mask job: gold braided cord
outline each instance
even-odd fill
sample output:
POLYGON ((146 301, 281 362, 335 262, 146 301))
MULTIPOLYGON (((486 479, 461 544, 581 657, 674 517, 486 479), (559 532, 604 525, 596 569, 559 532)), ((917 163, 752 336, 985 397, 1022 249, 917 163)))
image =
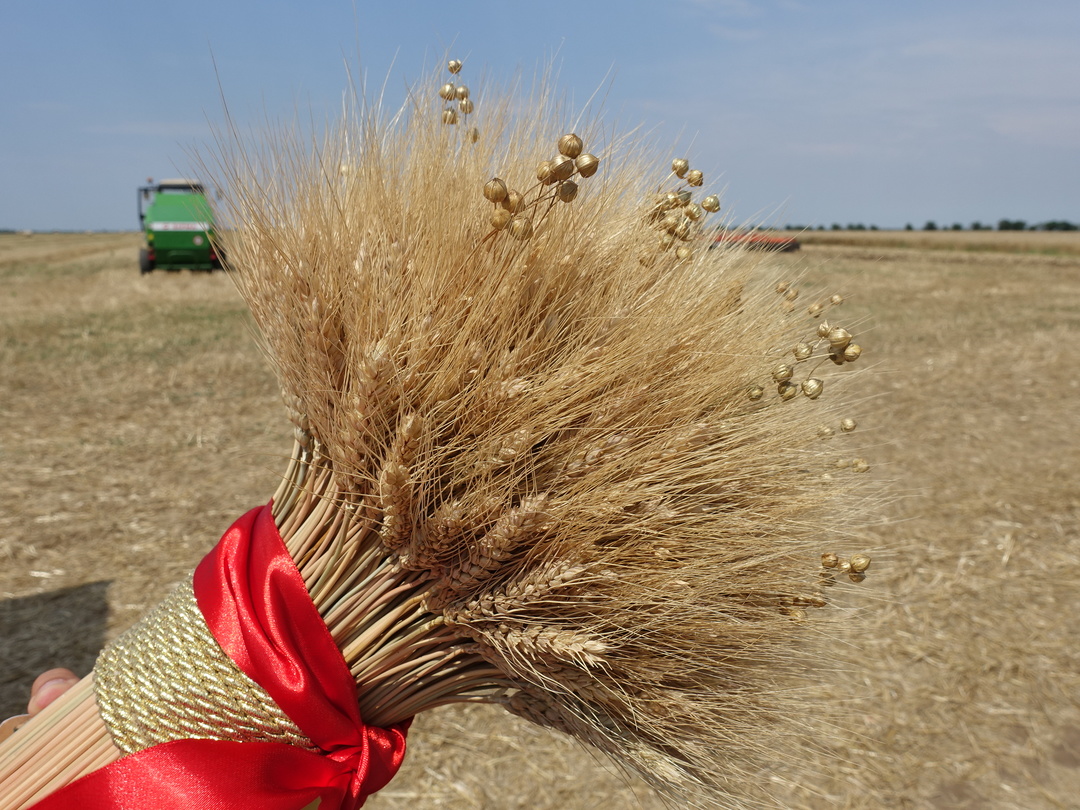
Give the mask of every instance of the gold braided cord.
POLYGON ((100 654, 93 673, 98 708, 118 748, 129 754, 160 743, 190 738, 250 742, 281 742, 317 751, 313 744, 273 701, 269 694, 238 669, 214 639, 198 607, 190 577, 148 615, 109 646, 100 654))

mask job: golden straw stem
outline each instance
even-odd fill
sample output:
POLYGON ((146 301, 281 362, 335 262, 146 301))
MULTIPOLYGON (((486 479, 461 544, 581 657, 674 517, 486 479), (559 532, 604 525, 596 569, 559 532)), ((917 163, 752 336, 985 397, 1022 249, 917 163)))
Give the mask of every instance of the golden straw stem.
POLYGON ((492 702, 492 697, 511 688, 515 688, 519 685, 504 676, 500 678, 492 677, 479 678, 474 686, 464 686, 456 682, 437 681, 427 688, 407 698, 403 698, 393 707, 395 715, 403 719, 440 706, 463 702, 492 702))
POLYGON ((418 661, 408 676, 392 680, 384 680, 380 685, 363 691, 362 701, 373 706, 387 705, 402 693, 407 694, 418 686, 429 684, 433 678, 443 682, 451 672, 456 676, 463 670, 475 664, 484 662, 475 655, 459 656, 454 651, 422 663, 418 661))
POLYGON ((319 525, 316 531, 319 536, 318 551, 313 566, 301 568, 307 589, 316 605, 320 603, 321 590, 332 587, 342 552, 337 538, 342 535, 345 516, 342 509, 334 509, 328 526, 319 525))
POLYGON ((372 647, 377 648, 386 641, 383 637, 389 627, 397 623, 407 623, 398 621, 412 610, 414 619, 427 613, 422 606, 423 594, 411 597, 398 607, 379 615, 376 621, 366 626, 364 630, 354 637, 342 650, 343 655, 347 660, 355 660, 366 656, 365 651, 372 647))
POLYGON ((273 512, 276 523, 283 538, 291 536, 307 516, 310 510, 311 492, 306 480, 302 484, 297 482, 295 486, 289 487, 284 501, 279 505, 275 499, 275 506, 273 512))
POLYGON ((307 464, 300 459, 302 449, 297 443, 290 458, 286 471, 273 496, 273 513, 275 520, 280 524, 282 517, 290 514, 303 486, 308 468, 307 464))
POLYGON ((107 728, 99 716, 93 690, 93 674, 86 677, 29 721, 0 747, 0 810, 21 810, 66 784, 124 755, 114 745, 107 728))
POLYGON ((48 758, 40 757, 32 761, 20 777, 20 781, 27 784, 27 799, 50 794, 83 773, 88 761, 96 760, 102 742, 111 743, 107 730, 93 723, 93 717, 83 717, 69 731, 69 735, 61 745, 50 749, 48 758), (58 771, 58 763, 64 763, 58 771))
POLYGON ((461 642, 446 630, 430 635, 430 630, 442 622, 438 619, 431 619, 413 626, 401 635, 395 634, 392 643, 382 645, 377 652, 369 655, 353 664, 353 675, 358 683, 367 683, 383 670, 389 671, 397 668, 398 663, 408 659, 417 652, 429 648, 451 648, 461 642))
POLYGON ((355 561, 349 568, 351 569, 332 593, 320 601, 323 606, 335 605, 349 598, 352 592, 365 592, 369 586, 370 581, 379 576, 384 572, 393 572, 393 564, 386 557, 384 551, 377 543, 361 549, 355 561))
POLYGON ((340 601, 330 601, 333 606, 323 617, 325 622, 332 630, 337 625, 349 631, 353 630, 352 619, 369 611, 373 604, 378 604, 388 594, 395 595, 408 586, 395 586, 395 580, 391 572, 384 572, 381 577, 371 577, 361 583, 353 593, 340 601))
POLYGON ((480 667, 470 671, 463 671, 449 678, 432 679, 426 684, 410 684, 411 689, 400 700, 400 711, 409 711, 414 714, 429 709, 432 699, 437 699, 440 703, 453 699, 455 695, 476 691, 490 694, 495 690, 520 687, 519 683, 508 678, 505 673, 486 662, 479 661, 480 667))
POLYGON ((476 687, 486 687, 493 688, 507 683, 505 674, 485 663, 485 668, 472 671, 459 671, 451 675, 444 672, 433 673, 399 683, 397 688, 384 695, 381 690, 369 700, 367 695, 361 696, 361 714, 367 722, 382 726, 393 724, 427 709, 429 699, 433 696, 440 698, 476 687))
POLYGON ((316 581, 306 581, 313 600, 320 605, 333 605, 354 587, 355 582, 370 576, 369 572, 374 573, 391 568, 392 564, 378 538, 370 529, 362 517, 345 513, 342 509, 337 513, 346 518, 339 526, 332 525, 326 535, 332 539, 324 556, 325 564, 316 581), (374 543, 365 542, 374 538, 374 543))
POLYGON ((354 518, 347 527, 345 540, 342 545, 343 555, 351 559, 350 565, 340 566, 333 587, 327 587, 329 594, 319 600, 324 604, 335 604, 351 591, 358 588, 358 583, 384 570, 393 569, 393 561, 388 558, 379 538, 363 518, 354 518))
POLYGON ((332 603, 335 590, 341 588, 343 580, 347 591, 349 577, 353 576, 355 561, 350 561, 360 548, 355 535, 350 532, 352 520, 342 518, 332 530, 332 540, 327 556, 329 564, 324 570, 317 583, 312 583, 311 591, 313 599, 317 597, 319 603, 332 603))
POLYGON ((325 496, 323 491, 327 488, 329 473, 325 472, 315 475, 310 487, 304 485, 302 502, 287 513, 284 522, 278 526, 282 538, 286 540, 290 553, 297 562, 298 567, 302 567, 304 561, 313 551, 319 541, 318 528, 324 522, 326 511, 335 507, 325 496))
POLYGON ((324 564, 321 558, 322 524, 326 521, 328 513, 334 508, 332 503, 320 497, 293 533, 282 533, 283 539, 288 538, 292 543, 286 543, 290 553, 306 581, 313 579, 324 564))
POLYGON ((0 747, 0 786, 6 777, 20 767, 30 757, 34 756, 35 746, 40 743, 41 738, 52 739, 58 726, 65 727, 84 709, 83 702, 93 701, 92 681, 89 685, 85 679, 74 686, 39 714, 28 721, 0 747))
MULTIPOLYGON (((398 578, 399 574, 387 565, 376 568, 367 579, 354 586, 354 592, 345 594, 345 600, 339 604, 347 605, 347 612, 343 614, 336 603, 332 610, 336 615, 335 622, 343 624, 355 631, 363 617, 369 616, 394 603, 401 595, 414 592, 416 584, 412 579, 403 582, 398 578)), ((329 616, 326 623, 330 623, 329 616)), ((324 604, 335 604, 328 602, 324 604)))
POLYGON ((430 662, 435 661, 445 662, 456 655, 456 651, 444 649, 437 649, 420 655, 410 655, 411 651, 406 650, 403 655, 396 656, 388 663, 395 664, 384 669, 378 669, 370 676, 364 679, 365 689, 379 688, 379 684, 390 682, 396 675, 414 670, 419 671, 430 662))
POLYGON ((283 506, 290 493, 296 490, 296 481, 298 474, 298 469, 300 462, 298 455, 300 450, 298 446, 294 441, 294 447, 288 461, 285 473, 283 474, 275 491, 273 498, 274 502, 283 506))
POLYGON ((318 476, 313 476, 310 463, 298 459, 302 449, 296 446, 290 461, 295 463, 281 483, 275 496, 275 504, 274 515, 282 532, 294 530, 298 524, 309 513, 312 500, 312 491, 318 482, 318 476), (283 496, 279 505, 277 498, 279 494, 283 496))

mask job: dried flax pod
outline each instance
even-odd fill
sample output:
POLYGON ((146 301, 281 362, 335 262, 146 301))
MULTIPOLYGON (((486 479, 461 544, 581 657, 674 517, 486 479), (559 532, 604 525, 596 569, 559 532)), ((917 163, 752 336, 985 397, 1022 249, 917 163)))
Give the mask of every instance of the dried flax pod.
MULTIPOLYGON (((476 114, 469 91, 450 83, 398 117, 362 107, 312 150, 309 139, 284 132, 263 147, 224 140, 216 165, 227 195, 229 261, 279 377, 297 436, 292 458, 270 506, 237 524, 278 535, 344 663, 364 727, 403 731, 412 715, 455 701, 486 701, 579 738, 672 797, 697 806, 728 806, 770 750, 770 733, 796 712, 790 677, 804 665, 805 608, 823 606, 822 545, 846 523, 851 495, 822 444, 822 421, 840 421, 826 386, 798 370, 816 357, 846 362, 850 335, 829 331, 806 342, 796 319, 739 251, 669 251, 657 231, 685 234, 717 201, 692 202, 689 187, 658 198, 650 162, 631 146, 590 149, 591 136, 558 131, 551 106, 488 98, 476 114), (454 105, 483 122, 483 137, 443 123, 454 105)), ((104 654, 95 673, 72 698, 18 732, 20 748, 0 747, 0 808, 21 808, 124 752, 146 753, 195 740, 290 747, 334 761, 345 747, 330 745, 223 641, 205 583, 215 565, 231 578, 235 526, 190 582, 104 654), (55 735, 73 725, 94 744, 60 755, 55 735)), ((328 807, 357 807, 376 785, 334 794, 334 778, 275 806, 304 806, 314 794, 328 807)), ((691 188, 702 185, 703 175, 679 158, 671 170, 691 188)), ((870 559, 855 555, 846 565, 861 577, 870 559)), ((237 635, 260 622, 240 619, 237 635)))

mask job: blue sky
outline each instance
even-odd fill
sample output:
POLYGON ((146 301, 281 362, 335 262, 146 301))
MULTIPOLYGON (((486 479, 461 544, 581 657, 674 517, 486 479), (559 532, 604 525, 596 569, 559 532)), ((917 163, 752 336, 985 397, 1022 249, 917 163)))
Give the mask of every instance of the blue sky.
POLYGON ((297 107, 320 118, 339 107, 348 63, 376 85, 388 77, 388 98, 397 100, 448 52, 466 61, 466 75, 474 88, 483 74, 505 77, 555 61, 561 90, 580 104, 604 87, 604 117, 625 127, 640 123, 702 170, 736 220, 818 225, 864 223, 883 227, 1007 219, 1080 221, 1080 3, 1075 0, 907 0, 903 3, 845 0, 630 0, 566 3, 310 0, 157 2, 37 0, 3 5, 0 26, 0 229, 136 229, 135 189, 147 176, 166 177, 188 168, 190 149, 211 140, 209 123, 222 121, 218 78, 235 117, 244 124, 290 116, 297 107))

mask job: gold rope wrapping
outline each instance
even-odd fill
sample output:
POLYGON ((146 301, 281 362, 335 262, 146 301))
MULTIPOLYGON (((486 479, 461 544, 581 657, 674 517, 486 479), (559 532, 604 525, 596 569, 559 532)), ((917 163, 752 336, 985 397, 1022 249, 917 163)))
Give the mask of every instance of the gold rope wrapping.
POLYGON ((239 670, 213 638, 197 605, 190 577, 140 622, 122 635, 101 653, 93 670, 98 709, 118 748, 128 754, 163 742, 193 738, 240 741, 282 742, 312 750, 317 750, 265 691, 239 670))

